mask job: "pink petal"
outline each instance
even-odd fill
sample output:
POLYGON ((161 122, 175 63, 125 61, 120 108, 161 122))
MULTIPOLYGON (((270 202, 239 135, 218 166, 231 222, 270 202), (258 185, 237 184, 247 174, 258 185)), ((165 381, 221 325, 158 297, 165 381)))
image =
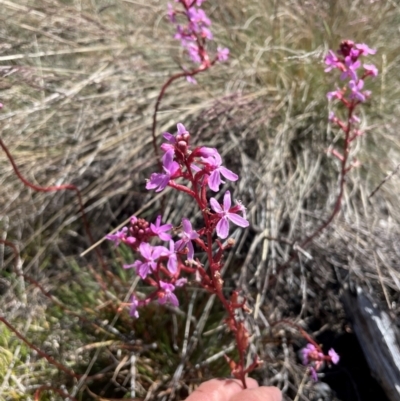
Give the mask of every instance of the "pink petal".
POLYGON ((210 198, 210 204, 212 209, 217 213, 222 213, 223 211, 223 210, 218 202, 215 198, 210 198))
POLYGON ((164 134, 163 132, 163 137, 167 140, 172 143, 176 143, 176 139, 175 139, 174 135, 171 134, 167 132, 165 132, 164 134))
POLYGON ((208 180, 208 184, 211 190, 215 192, 218 192, 219 190, 219 186, 221 185, 221 181, 220 174, 218 170, 214 170, 211 174, 208 180))
POLYGON ((177 259, 176 255, 171 255, 169 258, 167 268, 168 266, 168 270, 173 274, 175 274, 177 271, 177 259))
POLYGON ((225 196, 224 194, 223 206, 225 212, 226 210, 226 212, 230 209, 231 205, 231 200, 230 191, 226 191, 225 196))
POLYGON ((141 278, 144 279, 146 278, 149 272, 150 268, 150 267, 148 263, 142 263, 138 269, 138 273, 141 278))
POLYGON ((188 258, 188 260, 194 260, 194 250, 193 245, 191 241, 190 240, 187 244, 188 249, 189 251, 187 256, 188 258))
POLYGON ((190 233, 192 231, 192 227, 191 223, 188 219, 184 218, 183 220, 182 218, 182 223, 184 232, 186 233, 190 233))
POLYGON ((229 223, 227 219, 226 218, 222 218, 218 223, 216 227, 217 236, 223 239, 227 238, 227 237, 229 233, 229 223))
POLYGON ((178 299, 175 294, 171 292, 169 295, 169 301, 173 306, 177 307, 179 306, 179 302, 178 299))
POLYGON ((188 132, 185 127, 182 123, 178 123, 177 126, 177 133, 179 134, 183 134, 188 133, 188 132))
POLYGON ((220 173, 227 179, 231 181, 237 181, 239 177, 238 176, 238 175, 234 173, 230 170, 222 166, 219 169, 220 173))
POLYGON ((228 219, 234 223, 235 224, 241 227, 247 227, 249 226, 249 222, 247 220, 240 216, 236 214, 232 213, 228 213, 227 215, 228 219))

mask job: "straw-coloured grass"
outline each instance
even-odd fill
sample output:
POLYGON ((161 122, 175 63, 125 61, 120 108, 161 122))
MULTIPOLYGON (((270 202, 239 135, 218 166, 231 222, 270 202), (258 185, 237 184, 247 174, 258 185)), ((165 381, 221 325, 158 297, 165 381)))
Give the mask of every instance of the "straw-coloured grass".
MULTIPOLYGON (((315 399, 319 389, 303 378, 305 373, 295 354, 304 341, 294 330, 283 325, 270 326, 282 318, 291 319, 321 338, 329 331, 339 338, 347 326, 339 295, 345 284, 365 286, 394 316, 398 313, 400 274, 398 241, 400 217, 399 198, 400 178, 395 173, 371 199, 367 196, 400 161, 400 145, 397 137, 400 118, 400 44, 398 28, 400 9, 395 1, 276 1, 238 0, 208 2, 207 7, 217 42, 231 49, 231 60, 197 77, 199 84, 195 88, 182 79, 168 89, 158 116, 158 132, 174 131, 177 121, 187 125, 195 143, 218 147, 228 167, 239 173, 241 180, 230 188, 247 207, 252 228, 232 233, 237 245, 227 259, 224 278, 227 290, 240 286, 254 312, 247 319, 253 335, 251 353, 257 352, 266 364, 254 374, 261 382, 281 386, 289 399, 315 399), (294 250, 288 243, 305 238, 328 216, 337 195, 338 165, 325 151, 341 139, 329 125, 326 92, 334 87, 336 78, 324 73, 321 61, 328 48, 336 48, 342 38, 368 43, 379 50, 373 60, 381 73, 371 86, 373 97, 362 109, 365 133, 354 152, 363 165, 349 174, 341 215, 276 278, 275 272, 294 250), (287 241, 271 241, 271 237, 283 238, 287 241)), ((112 1, 0 0, 0 100, 5 106, 0 115, 1 134, 23 175, 38 186, 73 183, 80 188, 96 241, 140 209, 143 217, 155 218, 160 206, 144 188, 145 178, 157 168, 150 133, 153 107, 160 87, 184 59, 166 17, 166 2, 120 0, 112 1)), ((75 380, 60 372, 0 325, 0 398, 25 401, 39 386, 50 384, 80 399, 138 397, 148 400, 183 399, 201 380, 229 373, 220 351, 235 352, 232 338, 225 329, 222 309, 194 285, 181 294, 181 312, 150 306, 135 323, 117 306, 134 291, 147 292, 120 265, 133 257, 125 248, 116 251, 105 244, 99 244, 113 279, 108 292, 102 291, 94 275, 100 268, 92 250, 83 259, 78 255, 90 245, 83 229, 76 198, 72 192, 37 193, 21 185, 6 158, 0 152, 0 225, 2 238, 16 243, 21 257, 20 269, 58 299, 57 303, 13 271, 14 259, 8 248, 0 248, 0 282, 1 312, 32 343, 79 374, 98 375, 92 380, 75 380), (76 318, 65 309, 82 313, 88 321, 76 318)), ((196 217, 185 196, 169 192, 165 199, 165 218, 177 225, 183 216, 196 217)))

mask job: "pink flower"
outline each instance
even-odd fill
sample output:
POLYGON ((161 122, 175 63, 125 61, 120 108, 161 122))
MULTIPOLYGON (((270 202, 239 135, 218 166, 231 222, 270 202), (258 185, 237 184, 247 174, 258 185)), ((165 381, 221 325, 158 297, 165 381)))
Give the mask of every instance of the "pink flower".
POLYGON ((165 247, 159 246, 152 247, 149 243, 140 243, 139 251, 145 262, 138 260, 133 263, 129 265, 123 265, 124 269, 135 268, 139 276, 144 280, 151 271, 155 271, 157 267, 157 262, 158 258, 168 251, 165 247))
POLYGON ((192 242, 192 240, 199 238, 199 237, 198 233, 194 230, 192 229, 192 225, 188 219, 184 218, 182 221, 183 231, 182 235, 181 240, 177 241, 175 245, 175 249, 176 251, 180 251, 186 246, 187 246, 189 251, 188 254, 188 260, 194 260, 194 248, 192 242))
POLYGON ((221 157, 216 150, 213 155, 207 158, 203 158, 203 162, 208 168, 212 170, 212 172, 208 180, 208 184, 211 190, 218 193, 221 183, 224 183, 221 178, 221 175, 227 179, 231 181, 236 181, 239 177, 234 173, 230 170, 222 166, 222 161, 221 157))
POLYGON ((334 99, 332 98, 341 99, 343 95, 341 91, 341 90, 337 89, 339 90, 328 92, 327 94, 327 98, 330 100, 334 99))
POLYGON ((348 85, 351 92, 350 97, 352 99, 356 99, 360 101, 361 102, 365 102, 366 98, 370 93, 371 92, 367 91, 362 92, 363 87, 364 85, 364 81, 360 79, 357 83, 354 80, 350 80, 348 85))
POLYGON ((125 239, 126 239, 127 227, 123 227, 122 229, 118 231, 113 234, 110 234, 106 235, 106 239, 114 242, 115 246, 118 246, 121 241, 125 239))
POLYGON ((159 303, 163 305, 167 303, 167 302, 177 307, 179 306, 179 302, 176 296, 173 292, 175 290, 175 286, 171 284, 164 282, 160 280, 160 286, 162 290, 158 294, 158 299, 159 303))
POLYGON ((339 361, 339 357, 337 353, 332 349, 330 349, 326 357, 314 344, 308 343, 300 352, 301 357, 303 365, 309 366, 311 375, 314 381, 318 381, 317 372, 323 365, 324 361, 329 361, 336 365, 339 361))
POLYGON ((159 215, 156 220, 155 224, 151 223, 150 226, 152 232, 159 237, 162 241, 167 241, 171 239, 171 235, 164 233, 167 231, 171 230, 173 226, 171 225, 173 224, 167 224, 161 225, 160 226, 162 217, 163 216, 159 215))
POLYGON ((230 192, 226 191, 224 198, 222 207, 215 198, 210 198, 210 204, 212 209, 222 217, 217 224, 216 228, 217 236, 223 239, 227 238, 229 234, 229 221, 241 227, 248 227, 249 223, 246 219, 236 214, 236 211, 242 210, 237 206, 231 208, 231 199, 230 192))
POLYGON ((156 188, 156 192, 162 191, 168 184, 171 178, 174 178, 176 174, 179 170, 179 164, 173 160, 174 156, 174 150, 170 148, 163 157, 163 168, 166 173, 153 173, 150 178, 146 185, 146 189, 150 190, 156 188))
POLYGON ((303 365, 307 365, 310 363, 310 359, 312 360, 314 359, 313 355, 319 355, 319 354, 314 345, 310 343, 308 343, 300 352, 303 365))
POLYGON ((218 61, 223 62, 228 60, 230 51, 229 50, 228 48, 222 48, 218 47, 217 50, 217 57, 218 61))
POLYGON ((190 59, 195 63, 201 63, 201 59, 199 51, 199 47, 195 44, 194 43, 190 43, 185 46, 188 52, 190 59))
POLYGON ((339 67, 341 64, 340 60, 338 58, 332 50, 329 50, 328 55, 326 56, 324 61, 327 66, 329 66, 323 71, 328 72, 335 68, 339 68, 339 67))
POLYGON ((345 59, 345 66, 347 67, 345 71, 343 71, 340 77, 341 81, 347 78, 354 80, 357 80, 357 74, 356 70, 361 66, 361 64, 359 60, 354 61, 351 56, 347 56, 345 59))

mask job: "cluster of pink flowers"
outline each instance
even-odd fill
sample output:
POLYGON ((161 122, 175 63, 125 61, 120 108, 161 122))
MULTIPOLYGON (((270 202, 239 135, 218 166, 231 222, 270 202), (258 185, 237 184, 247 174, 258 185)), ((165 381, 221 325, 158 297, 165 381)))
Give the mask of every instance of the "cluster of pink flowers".
POLYGON ((372 92, 363 89, 364 87, 364 81, 368 76, 375 77, 379 74, 375 65, 371 64, 361 64, 360 57, 375 54, 377 50, 369 48, 366 44, 356 44, 352 41, 346 40, 341 43, 340 48, 335 55, 331 49, 325 59, 325 63, 327 67, 324 72, 329 72, 333 69, 337 69, 341 71, 341 80, 347 80, 347 84, 344 88, 338 89, 327 94, 328 99, 338 99, 344 102, 352 102, 350 101, 365 102, 372 92), (358 75, 361 65, 362 67, 361 76, 358 75))
POLYGON ((183 273, 194 274, 200 285, 212 291, 216 284, 199 260, 195 258, 195 246, 211 255, 214 272, 222 267, 221 260, 223 251, 233 245, 230 241, 224 246, 214 236, 225 239, 229 236, 229 222, 246 228, 249 224, 245 217, 245 208, 239 201, 233 206, 229 190, 224 193, 222 205, 215 197, 207 198, 207 187, 217 193, 223 181, 221 176, 230 181, 236 181, 238 176, 222 165, 221 157, 215 148, 199 147, 192 149, 189 143, 191 135, 182 124, 178 124, 176 137, 168 132, 163 135, 167 142, 162 144, 160 148, 164 151, 163 162, 163 172, 152 174, 146 185, 147 190, 161 191, 168 186, 186 193, 193 198, 203 213, 204 227, 196 230, 187 218, 183 218, 178 240, 174 240, 170 232, 178 231, 170 224, 162 224, 162 215, 158 216, 154 224, 134 216, 130 219, 130 225, 106 237, 117 245, 124 243, 141 256, 132 264, 124 265, 125 269, 133 268, 139 276, 156 289, 144 300, 140 300, 134 295, 131 300, 130 310, 131 316, 138 317, 138 307, 157 299, 160 304, 170 303, 175 306, 180 305, 174 292, 176 288, 184 286, 188 278, 182 277, 183 273), (166 242, 168 246, 151 244, 153 239, 166 242), (218 244, 218 250, 213 249, 213 240, 218 244), (177 183, 178 179, 184 183, 177 183))
POLYGON ((324 355, 320 347, 312 343, 308 343, 300 352, 303 365, 309 366, 311 375, 314 381, 318 381, 317 371, 323 367, 324 362, 326 362, 334 364, 338 364, 340 358, 333 348, 328 351, 328 355, 324 355))
MULTIPOLYGON (((200 8, 205 0, 175 0, 180 4, 181 9, 177 10, 170 4, 168 4, 168 15, 171 22, 176 25, 176 30, 175 39, 180 40, 182 46, 187 52, 192 62, 199 64, 201 69, 207 69, 217 61, 226 61, 229 56, 229 49, 218 47, 216 56, 210 57, 207 50, 207 41, 214 39, 210 30, 211 22, 204 10, 200 8), (179 23, 180 19, 185 23, 179 23), (178 18, 182 15, 182 19, 178 18)), ((191 75, 187 75, 187 80, 192 83, 197 83, 191 75)))
POLYGON ((328 100, 337 99, 347 109, 346 118, 343 120, 336 116, 334 112, 330 112, 328 119, 342 130, 344 134, 344 149, 340 151, 336 149, 330 149, 331 154, 338 159, 339 159, 342 165, 342 176, 359 164, 357 160, 353 160, 350 165, 347 164, 351 143, 364 133, 355 126, 360 123, 360 119, 355 113, 357 107, 368 99, 371 93, 369 90, 364 90, 364 82, 367 77, 375 77, 379 74, 377 68, 372 64, 361 64, 360 57, 375 54, 377 50, 369 48, 366 44, 356 43, 349 40, 341 41, 340 47, 336 54, 331 49, 325 59, 325 63, 327 67, 324 71, 329 72, 334 69, 338 69, 341 73, 340 78, 345 81, 345 85, 341 88, 327 93, 328 100))

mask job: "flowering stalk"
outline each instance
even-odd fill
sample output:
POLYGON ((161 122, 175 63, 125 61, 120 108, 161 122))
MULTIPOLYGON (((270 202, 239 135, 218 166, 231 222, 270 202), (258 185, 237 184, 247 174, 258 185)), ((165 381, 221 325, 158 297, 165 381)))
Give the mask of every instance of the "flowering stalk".
POLYGON ((173 228, 172 224, 162 224, 162 216, 158 216, 154 223, 150 223, 143 219, 133 216, 130 221, 130 225, 106 237, 117 245, 122 242, 139 254, 139 258, 132 264, 124 265, 125 269, 133 268, 140 277, 154 289, 145 299, 139 299, 134 295, 129 304, 131 317, 139 317, 138 308, 157 300, 160 305, 169 304, 178 307, 180 302, 175 294, 176 289, 185 285, 189 276, 193 276, 198 285, 217 296, 228 314, 226 324, 235 336, 239 357, 238 362, 226 357, 233 376, 241 381, 246 388, 245 376, 262 362, 256 356, 251 366, 245 367, 245 356, 249 345, 248 341, 249 335, 244 323, 236 315, 238 310, 248 313, 245 299, 240 299, 238 291, 233 291, 229 297, 225 296, 223 289, 224 282, 221 274, 224 252, 234 245, 234 241, 230 239, 223 243, 229 236, 230 222, 243 228, 249 225, 245 217, 245 208, 238 200, 233 206, 229 190, 224 193, 222 205, 215 197, 207 197, 207 188, 214 192, 218 192, 223 181, 222 177, 230 181, 237 181, 239 176, 223 166, 221 157, 216 149, 204 147, 190 148, 190 134, 182 124, 178 124, 176 137, 168 132, 163 135, 167 142, 160 145, 164 155, 162 159, 163 172, 152 174, 146 185, 147 189, 159 192, 169 186, 190 196, 200 209, 203 219, 203 226, 195 230, 188 218, 183 218, 179 228, 173 228), (208 266, 203 265, 196 256, 197 249, 206 254, 208 266), (167 242, 168 246, 151 244, 152 238, 167 242), (169 232, 173 229, 174 232, 180 231, 178 239, 174 240, 169 232))
POLYGON ((311 376, 314 381, 318 381, 317 371, 321 369, 324 365, 326 363, 335 365, 339 363, 340 357, 333 348, 329 349, 328 354, 329 355, 325 355, 321 347, 303 328, 296 324, 288 320, 284 319, 275 323, 274 325, 283 324, 291 326, 295 329, 305 338, 308 343, 305 347, 301 349, 300 354, 303 365, 308 366, 309 370, 311 376))
POLYGON ((364 80, 369 77, 376 77, 378 73, 377 68, 371 64, 362 64, 361 75, 359 71, 361 66, 360 57, 376 53, 376 49, 371 49, 365 44, 356 44, 348 39, 340 43, 340 47, 336 54, 331 49, 325 59, 326 68, 324 72, 329 72, 334 69, 338 69, 341 73, 340 79, 346 81, 343 87, 327 93, 327 99, 332 100, 337 99, 347 110, 346 120, 343 120, 336 116, 334 112, 330 112, 329 120, 341 130, 344 134, 343 148, 340 150, 333 148, 329 150, 331 154, 339 160, 341 165, 339 183, 339 191, 335 205, 329 218, 311 235, 300 244, 301 248, 305 247, 322 231, 329 225, 340 210, 346 181, 346 176, 353 168, 358 166, 359 162, 355 159, 349 161, 349 156, 351 151, 353 142, 364 133, 357 126, 361 120, 355 113, 357 107, 368 99, 371 94, 369 90, 364 90, 364 80))
MULTIPOLYGON (((352 169, 360 164, 356 159, 350 161, 349 158, 353 144, 363 133, 358 127, 360 119, 355 113, 356 109, 363 103, 367 101, 371 94, 369 90, 364 90, 364 83, 366 78, 378 76, 378 71, 375 65, 371 64, 361 64, 360 57, 375 54, 377 50, 369 48, 366 44, 356 44, 348 39, 341 42, 339 50, 336 53, 330 50, 325 58, 326 67, 325 72, 329 72, 334 69, 341 71, 340 79, 344 81, 343 87, 327 93, 328 100, 338 100, 341 105, 346 109, 346 119, 344 120, 336 116, 334 112, 329 113, 329 120, 343 132, 344 136, 343 145, 341 149, 330 148, 328 151, 334 157, 338 159, 340 163, 339 190, 333 210, 327 220, 322 224, 309 236, 298 245, 299 249, 304 249, 325 229, 330 225, 335 217, 340 212, 346 181, 346 176, 352 169)), ((277 269, 279 274, 283 270, 295 259, 296 255, 295 252, 288 260, 277 269)))
POLYGON ((189 83, 196 84, 195 75, 208 69, 218 61, 222 62, 227 60, 229 55, 229 49, 218 47, 216 55, 210 55, 207 48, 207 43, 213 39, 213 35, 209 28, 212 23, 200 5, 206 0, 174 0, 181 6, 180 9, 176 9, 170 4, 168 4, 168 16, 171 23, 175 25, 176 29, 175 39, 180 40, 182 46, 185 50, 191 61, 195 66, 190 69, 183 68, 182 72, 173 75, 169 77, 162 87, 157 98, 153 115, 152 132, 153 144, 155 155, 158 156, 158 150, 156 138, 157 115, 161 101, 168 87, 176 80, 180 78, 185 77, 189 83))

